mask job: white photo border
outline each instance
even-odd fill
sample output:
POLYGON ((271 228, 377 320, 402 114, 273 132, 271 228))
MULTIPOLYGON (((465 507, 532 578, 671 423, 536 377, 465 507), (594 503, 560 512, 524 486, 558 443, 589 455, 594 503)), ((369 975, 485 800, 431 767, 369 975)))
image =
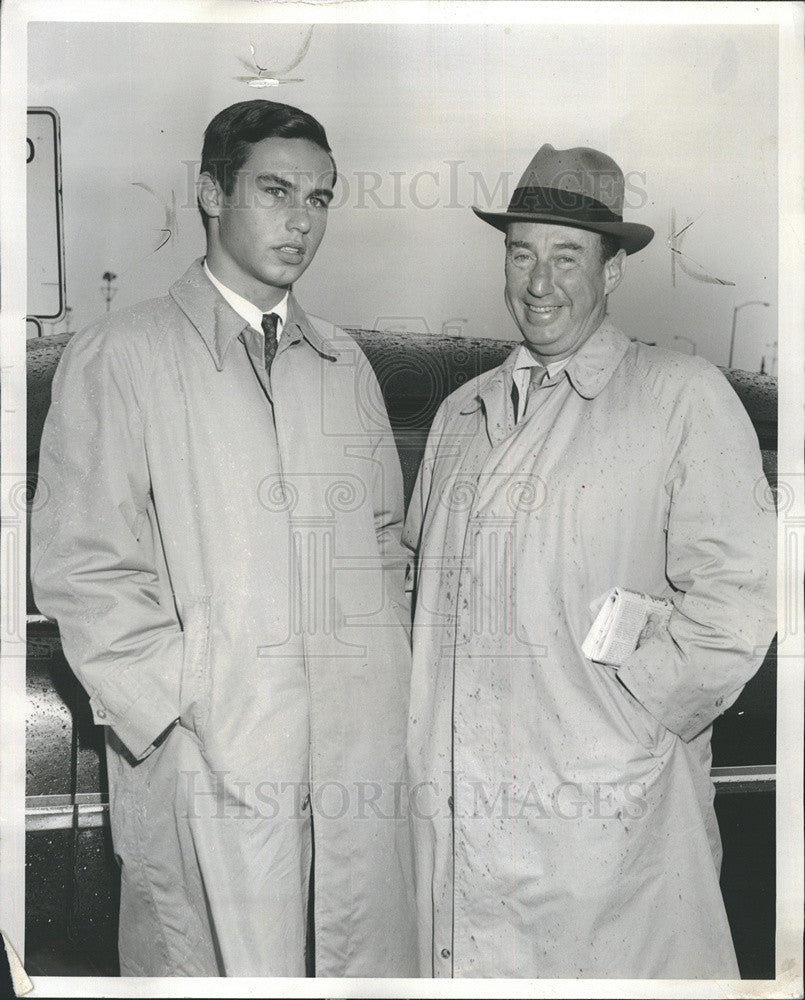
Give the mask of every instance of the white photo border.
POLYGON ((805 230, 803 226, 803 5, 787 3, 621 3, 418 0, 307 3, 210 0, 146 0, 135 5, 114 0, 5 0, 2 11, 2 58, 0 62, 0 261, 2 265, 2 310, 0 317, 2 391, 0 445, 2 460, 2 537, 0 547, 2 666, 0 673, 0 926, 20 955, 24 954, 25 790, 25 516, 18 511, 20 491, 26 490, 25 363, 26 236, 24 139, 27 98, 27 27, 31 21, 61 21, 222 23, 226 22, 444 24, 504 23, 583 24, 776 24, 779 29, 779 414, 779 467, 794 500, 779 526, 779 612, 782 619, 785 599, 798 608, 796 633, 781 638, 779 649, 777 740, 777 905, 776 980, 767 982, 726 982, 595 980, 414 980, 128 979, 35 977, 32 997, 348 996, 407 997, 455 996, 646 997, 795 996, 802 991, 803 873, 803 618, 802 563, 805 559, 805 476, 802 459, 805 424, 803 409, 805 230))

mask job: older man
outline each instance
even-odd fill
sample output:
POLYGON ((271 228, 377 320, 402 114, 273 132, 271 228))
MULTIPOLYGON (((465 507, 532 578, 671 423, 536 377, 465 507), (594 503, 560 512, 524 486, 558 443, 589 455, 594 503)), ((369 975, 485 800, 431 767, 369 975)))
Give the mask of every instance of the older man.
POLYGON ((743 407, 722 375, 705 360, 633 343, 607 318, 607 299, 624 277, 626 258, 649 244, 652 229, 622 220, 624 176, 613 159, 588 147, 559 151, 546 144, 533 157, 505 213, 475 212, 506 235, 506 304, 524 340, 501 366, 460 388, 444 402, 434 421, 403 537, 417 556, 414 655, 408 748, 413 792, 421 972, 437 976, 632 977, 736 977, 738 971, 718 881, 721 851, 709 774, 711 726, 757 669, 774 631, 775 521, 754 499, 763 474, 756 436, 743 407), (594 617, 597 598, 616 586, 672 600, 668 624, 653 626, 619 668, 587 659, 581 648, 594 617))
POLYGON ((336 169, 324 129, 311 115, 285 104, 256 100, 232 105, 215 116, 205 134, 197 196, 206 231, 206 258, 195 262, 166 296, 109 316, 71 339, 57 372, 40 454, 40 502, 33 517, 32 578, 38 606, 58 622, 66 657, 89 693, 95 720, 106 727, 112 832, 121 870, 120 971, 128 976, 301 976, 314 965, 318 976, 409 976, 415 967, 408 824, 400 807, 410 655, 408 610, 403 590, 402 475, 377 382, 355 342, 332 324, 305 314, 290 290, 312 262, 326 228, 336 169), (314 920, 307 914, 312 867, 314 920))

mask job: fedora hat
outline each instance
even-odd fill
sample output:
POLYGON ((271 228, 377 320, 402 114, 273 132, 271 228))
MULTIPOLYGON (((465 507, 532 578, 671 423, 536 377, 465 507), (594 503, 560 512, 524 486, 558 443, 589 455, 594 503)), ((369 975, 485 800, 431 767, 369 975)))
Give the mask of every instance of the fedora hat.
POLYGON ((619 238, 621 246, 629 255, 644 248, 654 236, 654 230, 648 226, 623 221, 624 175, 617 163, 604 153, 584 146, 559 151, 546 142, 536 153, 519 182, 506 212, 487 212, 473 206, 474 213, 484 221, 505 233, 510 222, 544 222, 613 235, 619 238))

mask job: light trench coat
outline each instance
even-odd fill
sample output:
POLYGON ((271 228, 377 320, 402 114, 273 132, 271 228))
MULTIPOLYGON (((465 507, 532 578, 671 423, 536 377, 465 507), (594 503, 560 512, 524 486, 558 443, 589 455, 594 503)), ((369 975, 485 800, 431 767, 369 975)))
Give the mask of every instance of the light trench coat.
POLYGON ((366 358, 344 331, 305 315, 293 298, 267 385, 262 336, 248 327, 212 286, 197 261, 166 297, 114 314, 70 340, 53 382, 53 402, 45 425, 32 533, 32 579, 38 607, 59 623, 66 658, 89 693, 95 721, 106 726, 113 845, 122 867, 120 954, 123 975, 303 976, 313 817, 315 959, 317 976, 405 976, 415 969, 410 840, 405 809, 404 743, 410 671, 409 609, 403 586, 402 476, 381 393, 366 358))
POLYGON ((766 493, 757 437, 740 402, 720 372, 704 360, 632 343, 606 319, 566 367, 570 387, 514 427, 510 395, 516 350, 503 365, 460 388, 444 402, 434 421, 403 537, 416 550, 414 649, 408 746, 421 973, 439 976, 691 978, 738 977, 736 961, 719 886, 721 850, 709 773, 711 722, 731 704, 760 664, 774 631, 775 517, 762 503, 766 493), (587 660, 580 649, 594 617, 590 604, 615 585, 673 599, 669 626, 641 645, 619 670, 587 660))

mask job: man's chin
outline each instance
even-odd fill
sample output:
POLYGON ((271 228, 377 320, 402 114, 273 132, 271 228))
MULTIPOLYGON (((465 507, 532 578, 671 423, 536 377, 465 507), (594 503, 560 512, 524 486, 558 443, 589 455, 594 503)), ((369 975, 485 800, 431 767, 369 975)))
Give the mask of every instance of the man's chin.
POLYGON ((307 263, 302 266, 288 267, 279 272, 275 270, 270 272, 257 275, 262 284, 271 287, 282 290, 284 292, 290 290, 296 280, 304 273, 307 268, 307 263))
POLYGON ((536 336, 536 330, 526 328, 526 330, 522 331, 525 345, 533 352, 549 356, 562 354, 562 347, 559 338, 546 337, 544 328, 539 331, 542 336, 536 336))

